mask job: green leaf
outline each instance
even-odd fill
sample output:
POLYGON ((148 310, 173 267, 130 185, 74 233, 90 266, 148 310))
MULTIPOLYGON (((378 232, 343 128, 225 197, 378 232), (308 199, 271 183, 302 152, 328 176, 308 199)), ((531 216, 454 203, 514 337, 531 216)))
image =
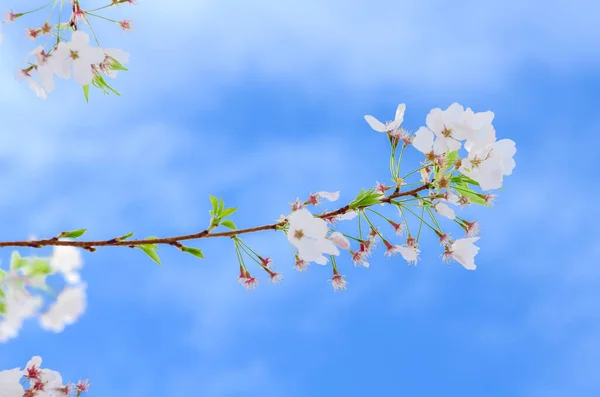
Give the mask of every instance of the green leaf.
POLYGON ((354 210, 358 208, 373 205, 381 202, 379 198, 381 195, 380 193, 376 193, 371 189, 365 191, 363 188, 356 198, 349 204, 349 208, 354 210))
POLYGON ((228 209, 223 210, 220 215, 219 217, 222 218, 224 218, 236 212, 237 210, 237 208, 226 208, 228 209))
POLYGON ((457 160, 459 156, 458 155, 458 151, 455 151, 448 153, 446 159, 446 167, 449 167, 453 165, 457 160))
POLYGON ((220 203, 218 211, 218 212, 220 218, 222 216, 220 215, 222 212, 224 208, 224 202, 222 198, 220 198, 220 203))
POLYGON ((23 267, 23 271, 26 275, 31 276, 45 276, 49 275, 53 273, 53 269, 50 265, 50 259, 38 258, 33 258, 28 261, 27 265, 23 267))
POLYGON ((86 102, 89 102, 89 95, 90 85, 88 84, 84 86, 83 85, 83 90, 86 102))
POLYGON ((462 185, 469 184, 477 186, 480 186, 479 183, 474 180, 463 174, 459 175, 451 178, 451 182, 462 185))
POLYGON ((223 220, 221 223, 222 226, 235 230, 236 228, 236 226, 234 222, 230 220, 223 220))
POLYGON ((2 270, 1 268, 0 271, 0 280, 4 279, 6 276, 6 271, 2 270))
POLYGON ((64 232, 60 233, 58 237, 61 238, 77 238, 83 235, 87 230, 88 229, 79 229, 77 230, 72 231, 68 232, 64 232))
POLYGON ((110 69, 115 70, 124 71, 128 71, 128 69, 126 68, 119 62, 114 58, 111 57, 110 65, 110 69))
POLYGON ((7 297, 6 296, 3 290, 0 288, 0 299, 3 298, 7 297))
POLYGON ((134 232, 131 232, 123 236, 116 238, 120 241, 126 240, 128 238, 132 237, 134 234, 134 232))
POLYGON ((27 264, 27 259, 21 257, 18 251, 13 251, 11 257, 11 261, 10 266, 11 270, 17 270, 21 268, 27 264))
POLYGON ((182 249, 183 251, 191 254, 201 259, 205 259, 204 258, 202 251, 200 249, 191 247, 185 247, 185 245, 182 249))
POLYGON ((480 205, 486 205, 486 201, 475 192, 465 185, 466 186, 457 186, 456 188, 457 190, 460 194, 469 198, 472 203, 480 205))
POLYGON ((216 215, 218 212, 218 199, 215 197, 211 195, 209 195, 210 200, 213 208, 213 213, 210 215, 216 215))
POLYGON ((0 313, 1 315, 5 315, 6 313, 6 306, 4 302, 0 302, 0 313))
POLYGON ((139 247, 153 260, 158 264, 161 265, 160 259, 158 255, 154 250, 151 246, 152 245, 140 245, 139 247))

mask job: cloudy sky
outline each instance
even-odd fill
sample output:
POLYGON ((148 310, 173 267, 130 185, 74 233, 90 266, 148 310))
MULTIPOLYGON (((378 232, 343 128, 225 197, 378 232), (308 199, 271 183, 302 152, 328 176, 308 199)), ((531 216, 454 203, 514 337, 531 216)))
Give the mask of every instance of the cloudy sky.
MULTIPOLYGON (((22 36, 26 26, 41 24, 41 13, 3 27, 4 40, 0 48, 0 177, 4 187, 0 191, 0 239, 24 239, 31 235, 50 237, 64 230, 88 228, 88 238, 111 238, 134 230, 138 236, 186 234, 204 229, 208 222, 209 194, 222 196, 228 205, 240 207, 234 218, 239 227, 270 223, 290 210, 288 203, 317 190, 341 191, 340 206, 350 201, 358 191, 388 178, 388 142, 364 123, 364 113, 389 120, 399 102, 408 104, 404 126, 416 132, 430 108, 445 107, 456 101, 477 111, 494 110, 497 135, 517 142, 516 170, 506 181, 494 208, 463 210, 482 224, 476 272, 442 263, 435 237, 425 233, 418 267, 408 267, 400 257, 387 258, 379 248, 368 269, 354 268, 348 255, 339 259, 349 290, 335 294, 328 282, 331 270, 315 265, 305 274, 294 272, 292 251, 284 236, 270 232, 248 236, 245 241, 264 256, 272 256, 285 278, 281 285, 271 285, 263 276, 259 288, 248 293, 238 285, 236 255, 229 239, 197 242, 207 258, 202 261, 165 246, 161 250, 162 268, 138 251, 112 247, 84 254, 90 306, 79 322, 59 334, 42 331, 34 320, 26 323, 18 338, 0 346, 0 368, 14 368, 36 354, 68 379, 91 378, 91 396, 318 396, 335 395, 590 396, 600 395, 600 277, 596 163, 599 140, 600 34, 596 20, 600 7, 596 1, 355 1, 140 1, 137 6, 108 11, 105 16, 133 19, 134 30, 123 35, 115 25, 94 23, 102 47, 121 48, 131 53, 130 71, 120 74, 114 85, 123 95, 106 97, 93 90, 88 105, 74 81, 62 81, 45 102, 38 99, 12 76, 34 44, 22 36)), ((407 156, 403 167, 415 169, 420 159, 415 150, 407 156)), ((16 12, 38 1, 2 2, 16 12)), ((3 266, 9 262, 11 248, 0 253, 3 266)))

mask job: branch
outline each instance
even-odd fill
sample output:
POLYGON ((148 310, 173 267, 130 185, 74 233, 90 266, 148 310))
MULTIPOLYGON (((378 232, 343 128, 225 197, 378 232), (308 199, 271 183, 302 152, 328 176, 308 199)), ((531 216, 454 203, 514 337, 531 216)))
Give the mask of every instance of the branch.
MULTIPOLYGON (((229 231, 225 232, 212 233, 207 229, 197 233, 178 236, 151 239, 122 241, 118 238, 114 238, 109 240, 87 241, 63 241, 59 240, 55 237, 48 239, 25 241, 16 241, 0 242, 0 248, 5 247, 23 247, 40 248, 48 246, 72 246, 94 251, 94 247, 109 246, 126 246, 133 248, 140 245, 157 244, 164 244, 178 246, 180 241, 193 240, 205 238, 228 237, 268 230, 274 230, 285 225, 287 221, 249 228, 229 231)), ((409 191, 403 192, 396 192, 380 200, 381 203, 387 203, 396 198, 406 196, 416 196, 421 191, 431 187, 428 183, 409 191)), ((347 205, 336 210, 315 216, 324 219, 330 218, 348 213, 351 208, 347 205)))

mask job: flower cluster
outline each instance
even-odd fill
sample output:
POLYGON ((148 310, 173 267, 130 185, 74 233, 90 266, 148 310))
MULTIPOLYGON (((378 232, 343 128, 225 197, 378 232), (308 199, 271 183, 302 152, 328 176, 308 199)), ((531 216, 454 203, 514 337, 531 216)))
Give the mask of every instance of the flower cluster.
MULTIPOLYGON (((307 205, 318 205, 321 197, 333 202, 339 198, 339 193, 321 192, 311 194, 304 203, 298 199, 292 204, 292 213, 279 219, 290 243, 297 249, 294 268, 303 272, 311 261, 325 266, 331 258, 333 275, 331 281, 335 291, 345 289, 347 284, 338 270, 334 257, 340 255, 340 248, 348 251, 355 265, 370 266, 367 260, 380 238, 386 248, 385 255, 390 256, 400 254, 408 264, 416 264, 419 259, 419 241, 422 226, 427 225, 438 237, 444 251, 442 257, 445 262, 454 260, 470 271, 476 269, 475 257, 480 249, 473 244, 478 240, 479 224, 458 217, 451 205, 467 206, 473 203, 491 205, 495 196, 490 193, 476 193, 470 186, 478 186, 483 190, 497 189, 502 186, 504 176, 511 174, 515 166, 513 157, 516 152, 515 143, 507 139, 496 141, 495 129, 492 124, 494 115, 491 111, 478 113, 455 102, 445 110, 437 108, 430 111, 426 119, 426 127, 422 127, 413 135, 402 127, 406 105, 400 104, 397 108, 394 121, 384 123, 369 115, 364 118, 374 130, 387 134, 392 148, 390 160, 391 178, 396 187, 392 194, 386 195, 387 191, 394 188, 378 182, 374 188, 360 193, 349 205, 337 211, 316 216, 307 209, 307 205), (426 156, 419 170, 421 188, 401 193, 402 188, 411 185, 405 181, 414 171, 401 178, 399 172, 402 155, 408 146, 412 146, 426 156), (381 217, 392 226, 396 235, 408 234, 403 244, 391 244, 369 218, 372 214, 381 217), (326 221, 333 225, 336 221, 353 219, 359 217, 359 236, 355 237, 330 230, 326 221), (435 215, 440 215, 456 222, 465 232, 466 237, 453 240, 441 227, 435 215), (376 204, 387 204, 396 206, 402 219, 395 221, 368 207, 376 204), (407 214, 413 215, 420 223, 416 238, 410 231, 407 214), (363 238, 363 230, 360 225, 361 218, 369 225, 368 237, 363 238), (358 249, 352 250, 349 238, 358 243, 358 249), (410 206, 419 206, 422 210, 420 215, 414 212, 410 206), (401 141, 403 146, 398 160, 395 155, 401 141), (467 153, 466 157, 460 158, 459 151, 464 147, 467 153), (423 218, 426 211, 431 220, 431 224, 423 218)), ((242 251, 238 249, 241 274, 240 278, 248 288, 257 286, 258 281, 250 274, 243 261, 242 251)), ((255 259, 260 264, 260 256, 243 243, 239 237, 235 237, 236 245, 244 244, 244 252, 255 259)), ((260 265, 271 274, 271 269, 260 265)))
POLYGON ((53 290, 47 283, 47 277, 56 274, 61 274, 66 285, 46 310, 39 314, 39 323, 43 329, 55 332, 61 332, 66 326, 75 322, 86 309, 86 284, 81 281, 78 271, 83 264, 80 251, 76 247, 64 246, 55 246, 51 257, 21 257, 17 251, 13 251, 9 271, 0 270, 0 342, 4 342, 17 336, 24 320, 36 316, 44 305, 44 296, 55 297, 53 290))
POLYGON ((11 9, 3 23, 11 23, 23 16, 52 6, 51 13, 41 26, 33 28, 27 28, 27 38, 37 41, 46 36, 50 39, 47 45, 40 45, 28 54, 25 61, 30 65, 17 71, 17 79, 26 81, 31 89, 39 98, 46 99, 47 94, 55 90, 55 76, 65 79, 73 78, 77 84, 83 87, 84 95, 88 100, 90 85, 100 89, 106 94, 111 93, 120 94, 106 82, 104 75, 114 79, 120 70, 127 70, 123 65, 129 62, 129 54, 119 49, 101 47, 90 23, 90 17, 95 17, 115 23, 124 30, 131 30, 131 20, 118 21, 96 14, 97 11, 124 3, 135 4, 134 0, 113 0, 107 5, 91 10, 83 10, 78 0, 70 0, 71 6, 71 14, 68 21, 61 20, 64 0, 54 0, 44 6, 32 11, 15 13, 11 9), (90 45, 90 36, 78 28, 83 24, 88 25, 94 36, 97 46, 90 45), (51 23, 55 8, 59 8, 59 16, 56 24, 51 23), (70 32, 70 42, 64 38, 70 32))
POLYGON ((63 384, 63 379, 59 372, 48 369, 41 369, 42 358, 36 355, 28 362, 23 370, 19 368, 15 368, 11 370, 0 371, 0 395, 4 397, 80 397, 83 393, 89 391, 90 382, 81 380, 76 384, 70 383, 63 384))

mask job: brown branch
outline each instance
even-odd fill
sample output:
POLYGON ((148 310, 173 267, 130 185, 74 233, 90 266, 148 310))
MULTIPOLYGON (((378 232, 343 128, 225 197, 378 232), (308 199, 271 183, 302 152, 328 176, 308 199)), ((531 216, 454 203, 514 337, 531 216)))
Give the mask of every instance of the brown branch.
MULTIPOLYGON (((0 248, 5 247, 23 247, 40 248, 48 246, 72 246, 82 248, 94 252, 96 247, 105 246, 127 246, 131 248, 142 245, 153 244, 167 244, 179 247, 181 241, 200 239, 205 238, 228 237, 268 230, 274 230, 285 225, 287 221, 249 228, 223 232, 211 233, 208 229, 197 233, 171 237, 141 240, 126 240, 120 241, 118 237, 109 240, 87 241, 60 241, 55 237, 46 239, 27 241, 18 241, 0 242, 0 248)), ((383 203, 389 203, 393 199, 405 196, 417 196, 419 192, 428 188, 431 185, 428 183, 409 191, 403 192, 396 192, 380 200, 383 203)), ((347 205, 336 210, 315 216, 324 219, 330 218, 348 213, 351 208, 347 205)))

